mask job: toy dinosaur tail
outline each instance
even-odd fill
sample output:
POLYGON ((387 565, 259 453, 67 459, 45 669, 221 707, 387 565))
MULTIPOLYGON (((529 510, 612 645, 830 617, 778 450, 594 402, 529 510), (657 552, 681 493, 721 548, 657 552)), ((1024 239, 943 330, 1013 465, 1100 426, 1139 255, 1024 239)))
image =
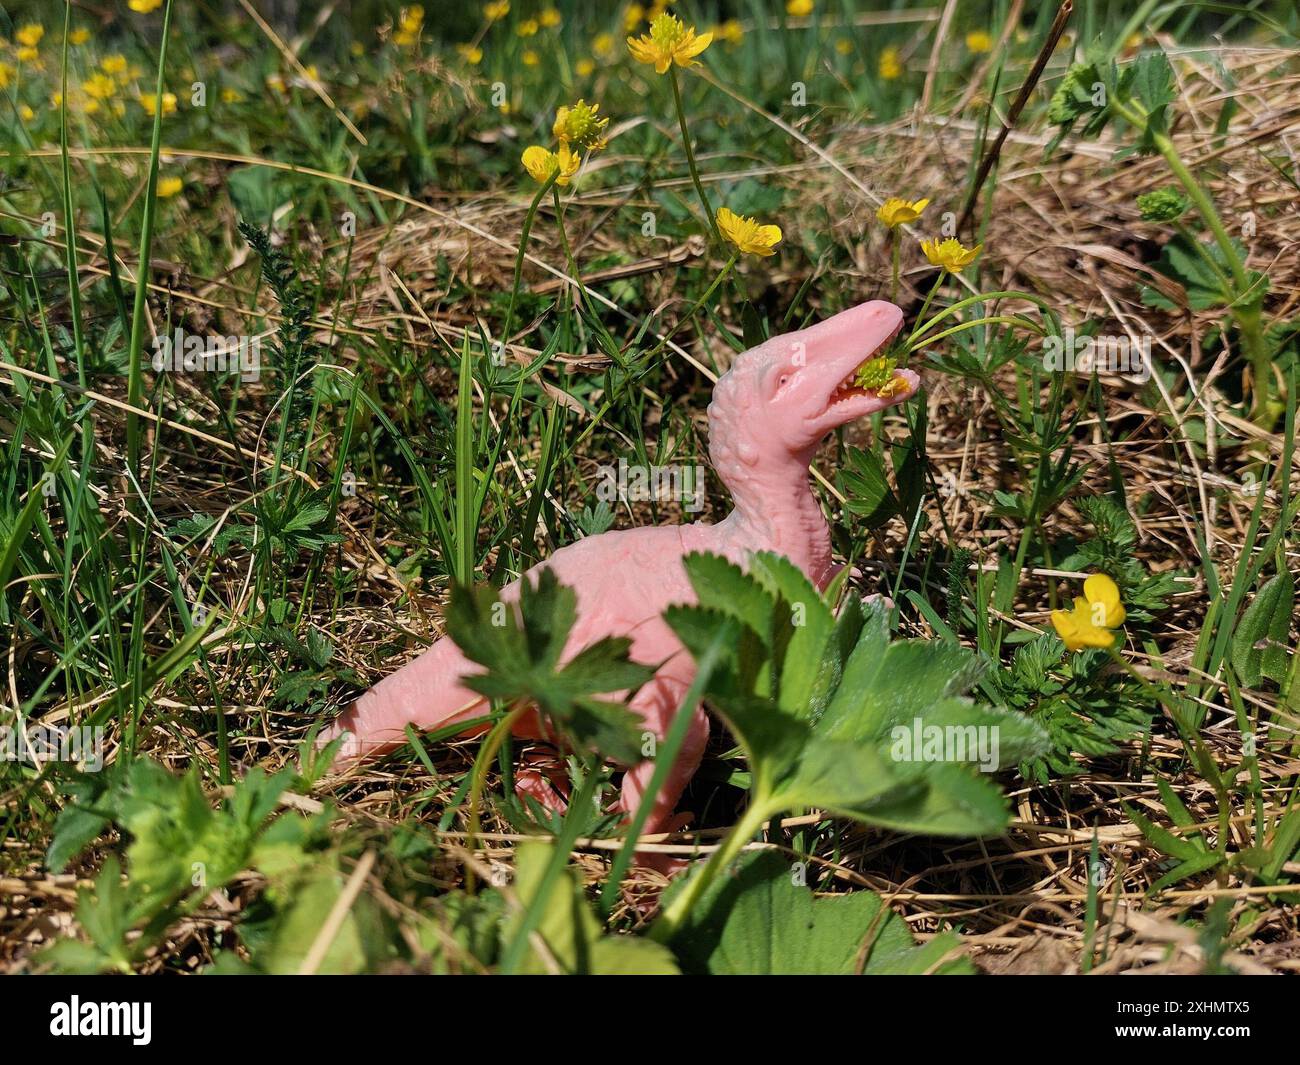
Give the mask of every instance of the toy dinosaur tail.
POLYGON ((405 725, 411 724, 422 731, 481 716, 487 708, 483 697, 462 685, 461 678, 479 670, 461 652, 452 640, 443 638, 418 657, 374 686, 349 707, 321 736, 322 744, 347 733, 338 758, 343 759, 379 753, 405 741, 405 725))

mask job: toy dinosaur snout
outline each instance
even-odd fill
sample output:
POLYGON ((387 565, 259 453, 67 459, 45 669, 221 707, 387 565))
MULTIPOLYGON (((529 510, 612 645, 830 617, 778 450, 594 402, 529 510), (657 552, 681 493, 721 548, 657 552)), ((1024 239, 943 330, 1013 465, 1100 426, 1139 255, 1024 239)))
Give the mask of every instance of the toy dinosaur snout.
POLYGON ((880 354, 902 327, 902 310, 886 301, 871 301, 845 311, 825 321, 771 342, 774 346, 767 375, 772 412, 789 430, 792 444, 800 448, 814 445, 830 430, 911 397, 920 381, 912 371, 898 371, 888 390, 869 390, 853 384, 859 366, 880 354))

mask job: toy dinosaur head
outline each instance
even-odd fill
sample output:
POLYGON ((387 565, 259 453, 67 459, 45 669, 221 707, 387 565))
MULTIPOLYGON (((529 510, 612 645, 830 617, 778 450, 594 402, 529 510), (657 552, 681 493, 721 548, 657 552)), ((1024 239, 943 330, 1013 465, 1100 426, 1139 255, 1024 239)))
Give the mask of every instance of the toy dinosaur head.
POLYGON ((820 441, 833 429, 910 398, 920 383, 914 371, 898 370, 884 397, 853 384, 859 366, 880 354, 903 325, 901 309, 886 301, 873 301, 854 307, 806 329, 778 336, 742 354, 715 386, 709 410, 712 459, 721 472, 736 459, 750 468, 764 461, 792 457, 806 465, 820 441))

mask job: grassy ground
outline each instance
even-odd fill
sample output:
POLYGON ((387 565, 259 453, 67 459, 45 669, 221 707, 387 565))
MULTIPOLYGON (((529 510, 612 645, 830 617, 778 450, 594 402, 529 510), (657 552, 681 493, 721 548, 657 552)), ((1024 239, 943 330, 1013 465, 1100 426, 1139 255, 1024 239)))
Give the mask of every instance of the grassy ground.
MULTIPOLYGON (((1080 2, 1061 25, 1053 4, 998 3, 674 5, 711 43, 694 65, 660 73, 630 56, 624 37, 650 32, 640 5, 466 5, 453 17, 377 4, 303 5, 162 6, 136 0, 104 14, 39 5, 0 10, 0 476, 2 691, 0 962, 13 970, 448 971, 759 967, 744 950, 833 894, 855 898, 820 923, 836 947, 799 940, 752 952, 778 968, 1017 972, 1292 971, 1300 968, 1297 629, 1294 609, 1300 106, 1294 5, 1080 2), (554 760, 583 802, 557 817, 514 799, 510 776, 524 745, 431 733, 364 767, 333 766, 312 748, 320 725, 455 624, 474 631, 470 582, 500 586, 559 547, 604 529, 723 517, 731 504, 711 470, 699 514, 677 499, 605 503, 601 468, 706 464, 708 392, 739 349, 872 298, 894 298, 924 335, 900 357, 924 377, 919 398, 832 436, 817 455, 815 485, 855 592, 889 594, 892 639, 925 641, 870 699, 924 708, 928 671, 960 653, 985 665, 961 714, 1007 706, 1037 727, 995 782, 1006 798, 997 826, 934 835, 926 824, 765 794, 764 752, 726 712, 682 805, 692 823, 656 846, 671 855, 746 855, 729 897, 717 880, 655 928, 657 874, 627 865, 613 772, 587 753, 554 760), (1095 572, 1112 578, 1128 612, 1111 645, 1068 650, 1052 621, 1095 572), (556 149, 555 110, 583 97, 610 121, 563 187, 520 164, 528 145, 556 149), (102 746, 103 767, 16 756, 14 730, 68 726, 102 746), (215 356, 256 349, 258 371, 155 368, 156 337, 179 332, 215 356), (719 205, 782 228, 775 255, 740 254, 711 224, 719 205), (951 235, 980 254, 958 272, 937 269, 919 242, 951 235), (876 213, 888 197, 930 201, 916 220, 889 227, 876 213), (1094 364, 1055 360, 1088 336, 1104 340, 1094 364)), ((489 667, 509 681, 518 657, 498 650, 489 667)))

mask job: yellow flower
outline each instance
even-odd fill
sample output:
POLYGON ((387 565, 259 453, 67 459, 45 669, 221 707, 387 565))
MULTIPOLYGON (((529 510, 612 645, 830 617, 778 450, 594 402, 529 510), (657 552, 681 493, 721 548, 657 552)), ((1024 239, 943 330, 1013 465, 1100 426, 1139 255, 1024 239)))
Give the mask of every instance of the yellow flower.
POLYGON ((567 185, 580 166, 581 158, 562 143, 557 151, 553 152, 539 145, 530 146, 522 153, 521 161, 529 174, 538 184, 545 184, 554 173, 558 173, 555 184, 562 186, 567 185))
POLYGON ((558 27, 562 21, 561 13, 554 7, 546 7, 541 10, 538 17, 541 26, 548 28, 558 27))
POLYGON ((173 196, 180 192, 183 187, 183 182, 181 178, 173 176, 169 176, 160 178, 157 183, 156 190, 158 198, 168 198, 173 196))
POLYGON ((838 54, 843 55, 848 55, 852 53, 853 49, 853 44, 848 38, 839 38, 835 43, 835 49, 838 54))
POLYGON ((520 58, 523 65, 527 67, 535 67, 539 65, 540 61, 540 56, 535 50, 527 49, 522 52, 520 58))
POLYGON ((424 8, 420 5, 413 5, 401 9, 399 16, 399 25, 401 29, 416 35, 422 28, 424 19, 424 8))
POLYGON ((968 50, 976 54, 988 53, 992 48, 993 40, 989 33, 982 30, 968 32, 965 41, 968 50))
POLYGON ((20 118, 23 122, 31 122, 35 117, 35 113, 31 107, 25 103, 20 105, 18 111, 20 118))
POLYGON ((42 25, 35 23, 30 23, 19 27, 15 34, 15 39, 21 46, 35 48, 43 38, 45 31, 42 25))
POLYGON ((1086 647, 1106 648, 1112 645, 1115 639, 1110 630, 1122 625, 1127 615, 1120 599, 1119 589, 1109 576, 1097 572, 1084 581, 1083 597, 1075 598, 1073 612, 1052 611, 1051 622, 1069 651, 1077 651, 1086 647))
POLYGON ((102 59, 100 64, 101 68, 106 74, 113 75, 119 75, 124 73, 127 69, 127 61, 125 57, 119 54, 107 56, 102 59))
POLYGON ((624 33, 630 34, 637 29, 640 24, 645 18, 645 8, 639 3, 632 3, 624 10, 623 21, 624 33))
POLYGON ((33 46, 25 46, 17 49, 16 54, 17 59, 21 62, 32 62, 38 59, 39 53, 37 48, 33 46))
POLYGON ((412 47, 417 43, 419 35, 419 30, 413 32, 400 28, 393 33, 392 40, 395 45, 399 47, 412 47))
POLYGON ((578 76, 585 78, 589 77, 594 73, 595 65, 591 59, 586 58, 582 58, 575 63, 575 71, 578 76))
POLYGON ((937 239, 921 241, 922 251, 931 264, 955 273, 974 262, 983 245, 978 245, 970 249, 965 248, 957 239, 949 238, 941 242, 937 239))
POLYGON ((725 21, 713 29, 714 38, 733 45, 738 44, 742 41, 744 35, 742 26, 739 20, 733 18, 725 21))
POLYGON ((879 221, 891 228, 916 221, 930 201, 926 199, 910 202, 898 197, 891 197, 877 209, 876 214, 879 221))
POLYGON ((365 47, 360 40, 353 40, 349 47, 350 54, 354 57, 361 58, 365 53, 365 47))
POLYGON ((509 0, 494 0, 484 5, 483 11, 484 15, 489 22, 494 22, 504 18, 509 13, 510 7, 509 0))
POLYGON ((267 87, 278 93, 283 94, 286 92, 286 83, 281 75, 272 73, 265 78, 265 83, 267 87))
POLYGON ((221 92, 221 100, 225 103, 235 103, 241 101, 243 97, 242 93, 238 90, 232 87, 224 87, 221 92))
POLYGON ((149 13, 161 6, 163 0, 128 0, 128 6, 132 11, 143 14, 149 13))
POLYGON ((520 22, 517 27, 516 32, 518 36, 525 38, 535 36, 538 32, 540 27, 537 19, 528 19, 520 22))
POLYGON ((589 150, 603 149, 606 145, 602 135, 609 122, 609 118, 598 118, 599 104, 587 104, 580 98, 572 107, 560 106, 553 128, 553 134, 562 145, 578 145, 589 150))
POLYGON ((82 86, 87 96, 97 100, 103 100, 112 97, 117 91, 117 86, 114 80, 105 74, 97 73, 86 80, 82 86))
POLYGON ((90 37, 90 31, 83 27, 81 27, 71 31, 69 35, 69 42, 73 45, 80 45, 85 43, 90 37))
POLYGON ((739 252, 765 256, 774 254, 775 249, 782 239, 782 233, 779 227, 773 224, 759 224, 754 218, 739 216, 726 207, 720 207, 716 214, 717 224, 723 236, 734 245, 739 252))
POLYGON ((903 68, 898 49, 892 45, 882 50, 879 60, 878 69, 879 77, 884 80, 896 80, 903 74, 903 68))
POLYGON ((811 14, 814 8, 814 4, 813 0, 787 0, 786 9, 788 15, 794 17, 806 17, 811 14))
POLYGON ((482 49, 472 44, 465 43, 456 46, 456 50, 465 61, 471 65, 476 65, 480 63, 483 57, 482 49))
POLYGON ((664 13, 654 19, 649 33, 639 38, 628 37, 627 42, 631 55, 639 62, 655 65, 656 73, 663 75, 674 62, 681 67, 695 66, 695 58, 709 47, 713 37, 712 32, 697 36, 693 27, 686 27, 676 16, 664 13))
MULTIPOLYGON (((176 113, 177 99, 174 93, 166 92, 162 96, 162 114, 166 116, 176 113)), ((151 94, 141 94, 140 99, 141 106, 149 117, 155 117, 157 106, 156 96, 151 94)))
POLYGON ((7 88, 14 73, 14 68, 0 59, 0 89, 7 88))
POLYGON ((615 47, 615 39, 610 33, 600 33, 593 40, 593 53, 602 58, 608 58, 613 55, 615 47))

